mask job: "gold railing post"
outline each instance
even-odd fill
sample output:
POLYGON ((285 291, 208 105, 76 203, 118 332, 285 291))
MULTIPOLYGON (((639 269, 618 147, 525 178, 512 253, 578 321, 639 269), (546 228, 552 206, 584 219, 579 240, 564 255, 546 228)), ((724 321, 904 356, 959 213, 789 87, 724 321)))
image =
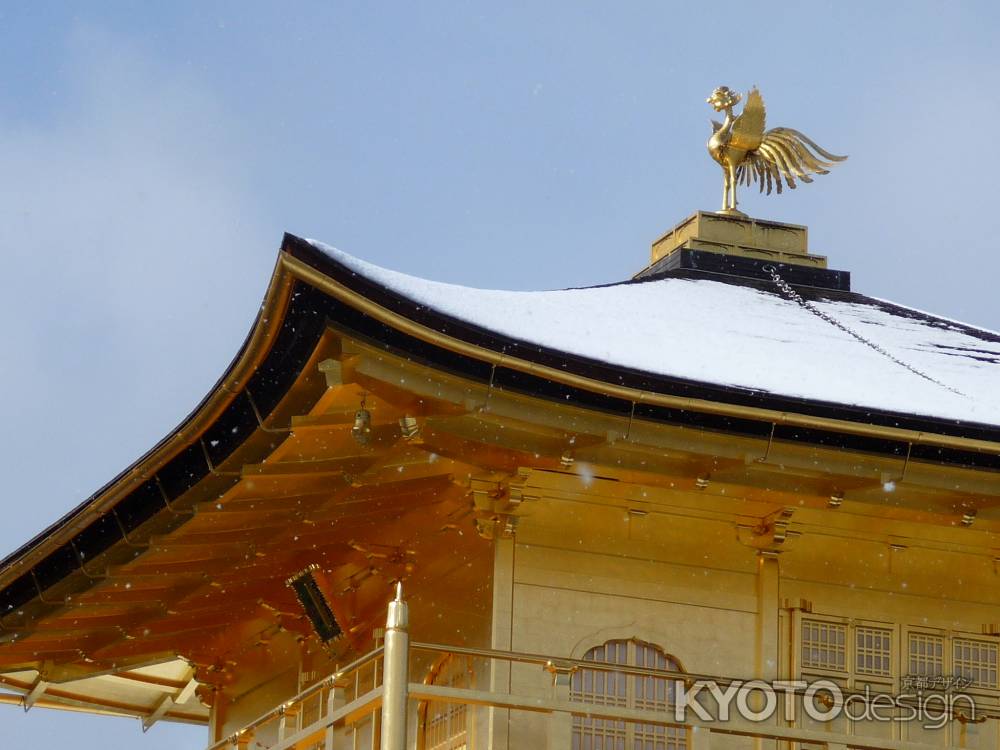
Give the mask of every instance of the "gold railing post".
POLYGON ((285 739, 286 735, 288 719, 288 714, 287 712, 288 706, 287 705, 280 707, 277 729, 277 737, 279 742, 285 739))
POLYGON ((302 707, 301 704, 288 703, 280 708, 277 731, 278 741, 284 740, 288 735, 293 733, 298 729, 297 718, 302 707))
POLYGON ((408 664, 409 650, 408 621, 408 608, 402 597, 402 584, 397 582, 394 602, 389 603, 384 645, 383 668, 383 690, 381 720, 381 750, 406 750, 408 688, 409 674, 408 664))
POLYGON ((329 690, 326 701, 326 709, 325 714, 328 724, 324 732, 324 750, 333 750, 334 744, 334 726, 328 721, 338 706, 337 687, 335 680, 331 679, 329 690))
POLYGON ((688 733, 688 746, 689 750, 711 750, 712 739, 711 734, 711 729, 705 726, 693 726, 688 733))
MULTIPOLYGON (((571 714, 558 711, 549 713, 548 742, 548 750, 564 750, 572 746, 573 728, 573 718, 571 714)), ((573 674, 576 670, 575 666, 554 661, 549 661, 544 667, 552 676, 552 699, 562 703, 569 702, 571 694, 571 683, 573 674)))

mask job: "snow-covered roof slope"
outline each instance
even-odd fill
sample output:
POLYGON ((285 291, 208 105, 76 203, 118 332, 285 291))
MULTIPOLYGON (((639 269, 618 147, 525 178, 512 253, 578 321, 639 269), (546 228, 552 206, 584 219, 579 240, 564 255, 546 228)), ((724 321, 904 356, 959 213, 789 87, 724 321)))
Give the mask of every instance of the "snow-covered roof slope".
POLYGON ((865 409, 1000 426, 1000 338, 997 334, 851 293, 810 294, 818 309, 884 351, 880 352, 780 294, 766 282, 729 283, 713 278, 692 278, 691 274, 591 288, 536 292, 482 290, 426 280, 378 267, 315 241, 312 245, 356 274, 422 306, 512 339, 585 358, 657 375, 865 409))

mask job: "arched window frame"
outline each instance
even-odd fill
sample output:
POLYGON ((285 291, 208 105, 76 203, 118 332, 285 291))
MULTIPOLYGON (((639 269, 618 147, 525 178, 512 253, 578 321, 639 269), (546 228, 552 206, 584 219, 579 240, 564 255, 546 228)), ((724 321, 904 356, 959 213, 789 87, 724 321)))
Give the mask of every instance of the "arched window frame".
MULTIPOLYGON (((580 668, 571 678, 570 701, 661 711, 666 711, 672 705, 675 686, 670 678, 580 668)), ((571 750, 685 750, 687 746, 687 729, 580 717, 574 717, 571 750)), ((633 637, 611 639, 587 649, 581 659, 635 667, 647 667, 680 672, 685 671, 680 660, 655 643, 633 637)))
MULTIPOLYGON (((421 701, 418 707, 419 727, 417 749, 422 750, 473 750, 475 746, 473 720, 466 704, 432 701, 421 701), (440 731, 442 720, 444 724, 444 732, 440 731)), ((473 688, 475 678, 473 662, 470 657, 451 654, 445 654, 434 663, 424 679, 425 684, 464 688, 473 688)))

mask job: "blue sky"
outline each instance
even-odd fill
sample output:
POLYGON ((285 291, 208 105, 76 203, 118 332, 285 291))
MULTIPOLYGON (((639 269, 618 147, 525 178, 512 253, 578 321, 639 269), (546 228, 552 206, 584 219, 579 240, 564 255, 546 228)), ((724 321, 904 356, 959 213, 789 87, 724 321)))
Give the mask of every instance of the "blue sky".
MULTIPOLYGON (((540 289, 602 283, 626 278, 646 264, 651 241, 695 209, 717 209, 722 174, 704 151, 712 112, 704 100, 716 85, 761 86, 771 125, 796 127, 850 161, 816 183, 774 198, 744 192, 741 207, 754 216, 809 225, 812 249, 853 274, 856 290, 1000 330, 996 288, 1000 262, 990 220, 997 210, 993 138, 998 113, 998 11, 993 3, 470 3, 32 3, 0 5, 0 248, 3 254, 5 348, 0 361, 0 464, 5 480, 0 555, 8 554, 108 480, 172 429, 205 394, 239 348, 260 303, 283 231, 321 239, 367 260, 424 277, 491 288, 540 289)), ((159 725, 143 737, 134 722, 0 707, 0 736, 5 747, 78 747, 201 748, 204 731, 159 725)))

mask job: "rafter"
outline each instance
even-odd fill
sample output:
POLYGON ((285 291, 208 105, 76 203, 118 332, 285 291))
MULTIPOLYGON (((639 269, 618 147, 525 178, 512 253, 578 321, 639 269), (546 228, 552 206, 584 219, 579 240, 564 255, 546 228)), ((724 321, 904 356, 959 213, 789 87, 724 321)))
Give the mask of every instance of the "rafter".
POLYGON ((144 732, 149 730, 156 722, 166 716, 168 712, 176 706, 186 704, 195 694, 198 684, 194 676, 194 670, 190 669, 184 685, 176 694, 163 696, 151 712, 142 718, 142 727, 144 732))
POLYGON ((23 700, 23 706, 25 711, 30 710, 49 687, 50 684, 45 680, 39 677, 31 688, 29 692, 24 695, 23 700))
POLYGON ((373 451, 356 455, 339 457, 330 459, 294 461, 279 461, 257 464, 250 464, 243 467, 242 474, 244 478, 257 477, 292 477, 321 475, 326 476, 362 471, 379 458, 373 451))
MULTIPOLYGON (((133 716, 145 716, 148 712, 148 708, 139 704, 122 701, 86 696, 74 691, 68 686, 49 685, 46 689, 45 695, 36 699, 34 705, 50 708, 74 708, 91 712, 133 716)), ((164 716, 175 720, 204 725, 207 721, 207 713, 200 705, 196 710, 175 708, 167 711, 164 716)), ((6 684, 15 689, 24 692, 30 690, 33 683, 23 682, 0 674, 0 684, 6 684)), ((9 696, 13 700, 4 702, 22 702, 22 696, 9 696)))

